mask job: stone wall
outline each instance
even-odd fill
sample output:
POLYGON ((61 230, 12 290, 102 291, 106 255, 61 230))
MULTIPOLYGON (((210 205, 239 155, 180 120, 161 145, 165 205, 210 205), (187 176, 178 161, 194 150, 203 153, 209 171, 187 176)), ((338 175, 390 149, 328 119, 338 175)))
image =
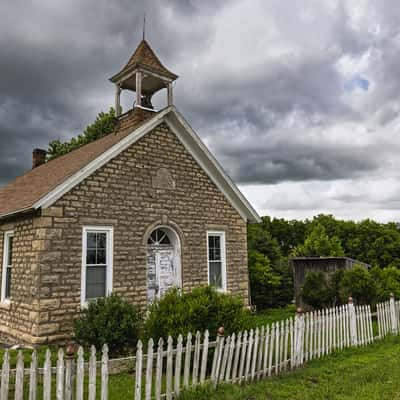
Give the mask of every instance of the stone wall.
MULTIPOLYGON (((0 253, 1 267, 3 263, 4 239, 4 233, 11 230, 14 232, 13 247, 13 258, 11 288, 11 301, 6 303, 0 303, 0 341, 13 342, 24 342, 35 343, 39 325, 39 305, 37 299, 39 284, 39 267, 37 259, 37 254, 34 247, 36 236, 36 225, 40 219, 38 216, 25 216, 5 222, 0 222, 0 253)), ((0 269, 0 283, 2 278, 2 267, 0 269)))
MULTIPOLYGON (((37 284, 37 300, 28 309, 40 313, 32 316, 31 326, 25 329, 35 336, 35 342, 62 341, 71 334, 74 318, 78 315, 80 308, 82 249, 82 228, 86 225, 112 226, 114 230, 114 251, 113 290, 141 307, 146 308, 146 241, 148 232, 159 224, 171 226, 180 236, 182 255, 182 272, 183 290, 187 291, 198 285, 207 284, 207 248, 206 231, 216 229, 226 231, 227 286, 229 292, 241 295, 248 305, 247 230, 246 223, 190 155, 166 124, 162 124, 105 165, 57 201, 52 207, 43 210, 40 218, 33 225, 36 231, 31 233, 32 249, 37 260, 32 263, 31 274, 39 264, 40 271, 33 274, 41 280, 37 284), (160 176, 160 168, 163 176, 168 172, 173 180, 163 188, 154 184, 160 176)), ((31 287, 21 291, 21 299, 27 294, 31 287)), ((9 325, 17 324, 14 318, 9 325)))

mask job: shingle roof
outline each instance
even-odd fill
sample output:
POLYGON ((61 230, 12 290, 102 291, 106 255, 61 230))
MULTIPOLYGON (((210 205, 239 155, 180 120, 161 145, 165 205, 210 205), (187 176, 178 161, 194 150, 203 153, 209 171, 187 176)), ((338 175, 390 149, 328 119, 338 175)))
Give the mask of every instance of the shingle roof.
POLYGON ((172 79, 176 79, 177 75, 173 73, 163 66, 161 62, 155 54, 146 40, 142 40, 133 54, 127 63, 117 75, 119 75, 126 70, 130 70, 137 66, 141 66, 148 67, 149 69, 171 78, 172 79))
POLYGON ((132 132, 137 128, 145 121, 156 115, 156 113, 138 108, 137 108, 119 117, 118 123, 113 133, 81 147, 67 154, 54 159, 36 168, 32 169, 0 189, 0 217, 17 212, 30 209, 40 199, 68 178, 77 172, 132 132))

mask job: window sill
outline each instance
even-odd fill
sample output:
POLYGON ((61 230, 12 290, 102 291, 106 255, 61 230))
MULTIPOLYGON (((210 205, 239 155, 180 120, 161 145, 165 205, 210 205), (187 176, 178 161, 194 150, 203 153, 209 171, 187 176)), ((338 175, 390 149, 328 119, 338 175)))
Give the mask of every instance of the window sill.
POLYGON ((0 302, 0 309, 9 310, 10 310, 11 306, 11 301, 9 300, 2 300, 4 301, 0 302))

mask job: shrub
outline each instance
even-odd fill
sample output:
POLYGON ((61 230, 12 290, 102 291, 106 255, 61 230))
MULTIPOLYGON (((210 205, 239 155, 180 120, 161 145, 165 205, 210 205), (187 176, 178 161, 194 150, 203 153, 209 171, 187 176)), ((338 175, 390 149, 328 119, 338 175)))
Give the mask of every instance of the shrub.
POLYGON ((90 301, 87 307, 75 322, 74 327, 74 331, 77 342, 85 346, 93 345, 99 350, 106 342, 109 347, 110 354, 114 355, 118 355, 132 348, 136 345, 141 330, 142 322, 141 316, 137 308, 117 295, 113 294, 111 296, 90 301))
POLYGON ((311 272, 313 271, 307 273, 304 283, 302 287, 301 292, 302 299, 306 304, 311 306, 314 308, 321 308, 326 307, 332 304, 334 295, 329 279, 326 273, 320 272, 311 272))
POLYGON ((398 300, 400 297, 400 270, 395 267, 389 267, 382 269, 375 267, 371 269, 371 274, 373 278, 377 285, 377 294, 376 298, 377 302, 387 301, 392 292, 398 300))
POLYGON ((146 323, 146 335, 156 340, 161 337, 165 339, 170 335, 176 339, 180 334, 186 335, 189 332, 195 333, 197 331, 203 332, 208 329, 211 336, 215 336, 217 330, 220 326, 224 326, 226 333, 238 332, 243 328, 248 312, 244 307, 243 302, 239 297, 218 292, 212 287, 207 286, 195 288, 192 292, 181 294, 177 289, 173 289, 166 294, 162 299, 157 301, 150 306, 149 314, 146 323))
POLYGON ((349 296, 353 297, 356 302, 360 304, 373 304, 376 302, 377 288, 377 284, 369 271, 361 266, 355 266, 353 269, 344 271, 343 276, 339 284, 339 288, 340 298, 342 303, 347 303, 349 296))

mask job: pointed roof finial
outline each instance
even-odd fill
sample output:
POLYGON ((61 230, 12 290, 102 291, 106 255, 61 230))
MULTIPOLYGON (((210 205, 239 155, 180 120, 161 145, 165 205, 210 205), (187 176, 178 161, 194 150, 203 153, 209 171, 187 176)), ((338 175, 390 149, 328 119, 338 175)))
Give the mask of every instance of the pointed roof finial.
POLYGON ((143 40, 145 40, 145 33, 146 17, 146 13, 144 13, 143 22, 143 40))

